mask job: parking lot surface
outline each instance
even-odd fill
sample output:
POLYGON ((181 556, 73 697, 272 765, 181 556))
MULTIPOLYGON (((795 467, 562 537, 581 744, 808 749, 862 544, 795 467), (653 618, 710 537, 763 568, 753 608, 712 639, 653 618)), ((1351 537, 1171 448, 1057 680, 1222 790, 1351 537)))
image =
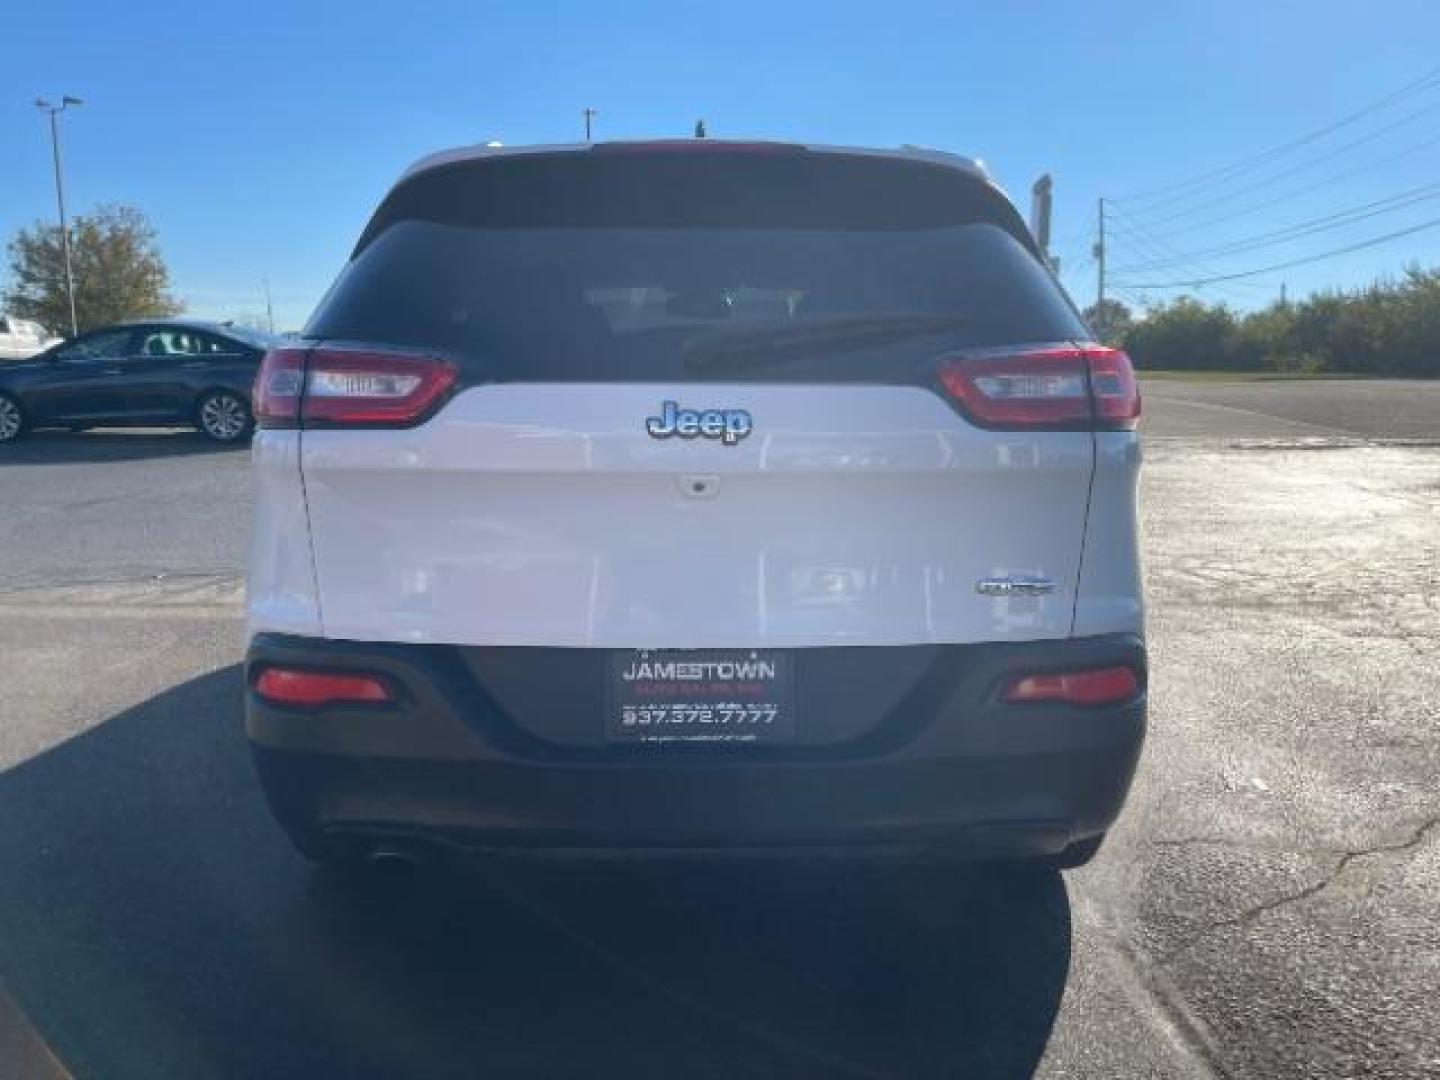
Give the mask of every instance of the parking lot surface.
POLYGON ((114 433, 39 437, 0 456, 0 647, 6 691, 0 748, 0 977, 55 1055, 78 1075, 116 1077, 435 1075, 1265 1077, 1440 1075, 1434 1004, 1440 994, 1440 536, 1440 384, 1364 382, 1145 385, 1149 445, 1143 500, 1152 669, 1150 737, 1130 808, 1094 865, 1064 877, 974 866, 922 871, 832 863, 632 866, 490 864, 362 889, 312 871, 290 853, 263 810, 240 732, 241 579, 248 510, 246 457, 182 434, 114 433))
POLYGON ((1252 381, 1184 381, 1168 379, 1146 380, 1142 374, 1147 433, 1153 436, 1213 439, 1340 438, 1424 442, 1440 441, 1440 381, 1389 379, 1332 380, 1275 378, 1252 381))

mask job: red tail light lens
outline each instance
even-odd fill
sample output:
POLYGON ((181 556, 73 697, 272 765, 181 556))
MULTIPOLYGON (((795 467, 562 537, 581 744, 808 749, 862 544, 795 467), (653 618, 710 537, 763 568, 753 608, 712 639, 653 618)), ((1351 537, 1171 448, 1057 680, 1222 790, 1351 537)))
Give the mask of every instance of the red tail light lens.
POLYGON ((1089 426, 1092 416, 1084 354, 1071 346, 1011 350, 995 350, 942 362, 939 378, 944 390, 972 419, 983 426, 1003 428, 1076 428, 1089 426))
POLYGON ((308 707, 347 703, 383 703, 393 701, 393 695, 382 681, 372 675, 335 672, 322 672, 269 666, 255 679, 254 688, 256 694, 273 704, 308 707))
POLYGON ((267 352, 261 364, 253 393, 253 410, 258 426, 265 428, 293 428, 298 424, 306 349, 282 348, 267 352))
POLYGON ((1141 414, 1141 401, 1136 377, 1129 356, 1122 351, 1110 348, 1092 347, 1086 350, 1097 424, 1101 428, 1135 429, 1141 414))
POLYGON ((310 353, 300 414, 304 427, 410 427, 426 419, 454 387, 457 372, 450 362, 436 358, 368 351, 321 348, 310 353))
POLYGON ((410 427, 426 419, 454 388, 457 375, 453 364, 437 358, 368 350, 283 348, 265 354, 254 389, 255 414, 260 428, 327 427, 410 427))
POLYGON ((1014 678, 1000 695, 1005 702, 1016 703, 1051 702, 1083 706, 1095 706, 1128 702, 1140 691, 1139 677, 1134 669, 1123 665, 1081 671, 1030 675, 1014 678))
POLYGON ((1069 344, 986 351, 941 361, 938 377, 943 391, 975 422, 988 428, 1007 429, 1087 430, 1097 428, 1134 428, 1140 413, 1138 390, 1128 357, 1121 351, 1095 346, 1077 347, 1069 344))

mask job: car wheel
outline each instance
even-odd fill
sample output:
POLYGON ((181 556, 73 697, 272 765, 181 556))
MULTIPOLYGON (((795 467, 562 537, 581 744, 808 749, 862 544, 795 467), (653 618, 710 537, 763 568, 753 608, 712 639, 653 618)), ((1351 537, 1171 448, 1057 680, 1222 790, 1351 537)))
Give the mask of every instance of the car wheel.
POLYGON ((26 421, 24 413, 18 401, 6 394, 0 393, 0 443, 9 442, 19 438, 26 430, 26 421))
POLYGON ((247 402, 237 394, 227 390, 215 390, 204 395, 198 403, 196 417, 197 426, 205 436, 218 443, 233 443, 248 435, 254 422, 247 402))

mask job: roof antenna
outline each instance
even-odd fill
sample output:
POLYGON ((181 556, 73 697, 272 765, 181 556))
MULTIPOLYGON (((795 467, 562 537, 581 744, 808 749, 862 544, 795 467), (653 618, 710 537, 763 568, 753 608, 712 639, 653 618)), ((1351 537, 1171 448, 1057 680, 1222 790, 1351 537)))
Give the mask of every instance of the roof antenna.
POLYGON ((706 139, 708 136, 705 120, 703 118, 696 121, 694 129, 694 138, 699 139, 706 139))

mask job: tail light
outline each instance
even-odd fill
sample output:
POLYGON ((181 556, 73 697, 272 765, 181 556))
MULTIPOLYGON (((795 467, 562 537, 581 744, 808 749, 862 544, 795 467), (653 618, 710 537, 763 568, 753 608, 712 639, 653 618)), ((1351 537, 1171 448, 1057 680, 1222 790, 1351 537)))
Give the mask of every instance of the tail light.
POLYGON ((1043 429, 1061 430, 1134 429, 1141 413, 1138 388, 1128 356, 1124 352, 1096 345, 1064 345, 986 351, 941 361, 938 380, 945 394, 979 426, 1002 429, 1043 429))
POLYGON ((436 358, 366 351, 317 349, 309 357, 301 415, 304 427, 358 426, 409 427, 426 418, 455 385, 456 371, 451 363, 436 358))
POLYGON ((257 419, 261 427, 411 427, 423 421, 446 399, 456 383, 456 368, 447 360, 404 353, 325 347, 312 350, 282 349, 269 352, 261 366, 255 396, 257 419))
POLYGON ((254 414, 258 425, 263 428, 293 428, 298 426, 301 390, 307 349, 281 348, 267 352, 260 367, 252 397, 254 414))
POLYGON ((335 704, 369 704, 392 702, 394 697, 385 683, 373 675, 344 672, 267 667, 256 678, 253 685, 256 694, 270 703, 288 706, 313 707, 335 704))
POLYGON ((1129 356, 1116 348, 1087 348, 1091 389, 1098 428, 1134 429, 1141 415, 1141 401, 1136 377, 1129 356))
POLYGON ((1140 690, 1139 676, 1133 668, 1125 665, 1079 671, 1025 675, 1012 679, 1002 692, 1001 697, 1005 702, 1018 703, 1050 702, 1084 706, 1119 704, 1132 700, 1140 690))

